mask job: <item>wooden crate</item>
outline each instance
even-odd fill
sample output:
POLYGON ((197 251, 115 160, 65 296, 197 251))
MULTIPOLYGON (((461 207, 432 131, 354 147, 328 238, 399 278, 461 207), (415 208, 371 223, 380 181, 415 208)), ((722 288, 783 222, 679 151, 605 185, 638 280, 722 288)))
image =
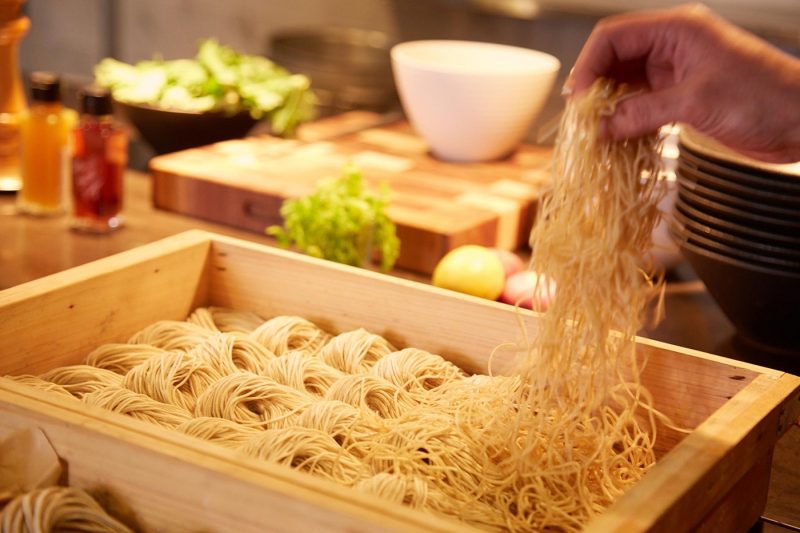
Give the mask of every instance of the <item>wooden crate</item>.
MULTIPOLYGON (((140 328, 160 319, 183 319, 199 304, 252 310, 266 316, 296 313, 335 333, 362 326, 401 346, 417 346, 445 356, 468 371, 484 372, 493 346, 519 337, 515 311, 509 306, 195 230, 0 292, 0 374, 40 373, 55 367, 78 363, 98 344, 123 341, 140 328)), ((385 502, 290 469, 245 457, 233 451, 106 411, 70 401, 0 378, 0 430, 34 425, 42 429, 66 465, 71 485, 106 492, 131 510, 131 519, 147 531, 471 531, 464 525, 385 502)), ((800 379, 794 376, 640 338, 638 351, 649 359, 642 378, 663 412, 694 431, 685 437, 661 427, 657 464, 634 489, 588 526, 586 531, 745 531, 765 507, 772 449, 779 435, 800 412, 800 379)), ((536 315, 524 311, 522 318, 528 327, 536 328, 536 315)))

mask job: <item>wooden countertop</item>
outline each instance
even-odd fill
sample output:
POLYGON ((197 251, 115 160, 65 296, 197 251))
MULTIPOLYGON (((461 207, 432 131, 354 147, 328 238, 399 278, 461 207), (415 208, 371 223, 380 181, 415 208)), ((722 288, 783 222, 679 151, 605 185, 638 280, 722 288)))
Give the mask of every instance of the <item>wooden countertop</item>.
MULTIPOLYGON (((151 200, 151 178, 145 173, 130 171, 126 174, 124 207, 125 227, 108 235, 91 235, 75 233, 69 230, 67 217, 37 218, 15 214, 13 194, 0 195, 0 290, 191 229, 202 229, 274 246, 275 241, 269 237, 154 209, 151 200)), ((800 357, 783 359, 752 352, 734 340, 732 327, 687 265, 683 264, 670 273, 666 301, 666 319, 654 331, 644 332, 645 336, 687 347, 783 370, 800 376, 800 357)), ((792 427, 779 442, 775 452, 769 498, 765 517, 800 529, 800 428, 792 427)), ((428 281, 418 274, 397 271, 392 274, 419 281, 428 281)), ((763 531, 780 531, 784 530, 767 524, 763 531)))

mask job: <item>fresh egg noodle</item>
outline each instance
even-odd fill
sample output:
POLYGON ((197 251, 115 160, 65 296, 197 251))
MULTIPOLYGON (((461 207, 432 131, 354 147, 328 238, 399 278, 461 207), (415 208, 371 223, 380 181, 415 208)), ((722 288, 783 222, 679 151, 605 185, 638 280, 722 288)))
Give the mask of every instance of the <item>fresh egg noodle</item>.
POLYGON ((53 531, 81 531, 97 533, 131 533, 132 530, 111 516, 85 491, 73 488, 55 486, 20 494, 9 501, 0 511, 0 530, 4 533, 43 533, 53 531))
POLYGON ((19 381, 204 439, 258 459, 284 465, 411 507, 447 516, 489 530, 576 531, 638 481, 654 462, 655 409, 640 382, 634 335, 655 306, 650 305, 662 286, 647 263, 651 232, 658 219, 658 156, 655 136, 615 143, 598 139, 598 124, 626 92, 599 81, 586 95, 569 101, 556 145, 554 188, 542 205, 531 238, 533 253, 531 268, 546 280, 557 283, 557 296, 518 349, 517 371, 508 376, 468 375, 438 355, 414 348, 398 349, 379 336, 362 329, 332 334, 301 317, 279 316, 266 320, 252 313, 212 307, 196 309, 186 321, 161 321, 144 328, 126 342, 99 347, 86 357, 86 364, 54 370, 38 377, 24 376, 19 381))
POLYGON ((500 502, 514 519, 508 526, 540 529, 551 527, 567 530, 579 529, 592 516, 601 512, 638 480, 654 461, 655 415, 649 393, 640 385, 635 343, 636 334, 656 306, 650 305, 663 290, 663 280, 652 277, 653 268, 647 254, 651 247, 651 234, 660 217, 657 206, 662 189, 657 183, 661 163, 656 135, 619 142, 602 141, 597 134, 601 118, 611 114, 615 105, 627 92, 601 79, 584 97, 571 100, 565 111, 555 149, 553 188, 540 210, 530 241, 532 248, 531 270, 541 274, 535 295, 546 294, 551 280, 557 285, 556 295, 537 325, 537 331, 515 373, 521 378, 521 385, 509 399, 506 418, 497 418, 482 434, 482 438, 498 450, 498 467, 512 475, 513 497, 500 502), (508 435, 517 435, 516 446, 508 446, 508 435), (643 421, 635 416, 643 412, 648 414, 643 421))

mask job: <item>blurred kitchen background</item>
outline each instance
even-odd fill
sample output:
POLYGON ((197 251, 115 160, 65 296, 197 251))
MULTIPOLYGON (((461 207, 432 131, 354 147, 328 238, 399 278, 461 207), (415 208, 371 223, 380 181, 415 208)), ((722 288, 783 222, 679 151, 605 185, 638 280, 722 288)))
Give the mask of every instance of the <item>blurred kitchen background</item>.
MULTIPOLYGON (((561 59, 562 67, 556 87, 560 86, 597 19, 624 10, 669 6, 681 2, 665 0, 273 0, 269 1, 235 0, 29 0, 23 8, 32 20, 31 32, 22 40, 20 60, 23 71, 50 70, 78 80, 91 76, 93 66, 104 57, 111 56, 130 63, 160 55, 166 59, 194 56, 198 41, 209 36, 247 53, 266 54, 293 70, 308 73, 320 95, 323 115, 351 107, 370 107, 381 112, 395 105, 387 50, 394 42, 432 38, 465 39, 511 44, 545 51, 561 59), (311 43, 286 40, 300 29, 308 39, 328 31, 327 38, 311 43), (342 28, 361 30, 341 33, 342 28)), ((796 55, 800 47, 800 0, 712 0, 706 3, 719 13, 796 55)), ((553 92, 538 124, 553 117, 562 105, 558 91, 553 92)), ((530 132, 538 131, 535 123, 530 132)))

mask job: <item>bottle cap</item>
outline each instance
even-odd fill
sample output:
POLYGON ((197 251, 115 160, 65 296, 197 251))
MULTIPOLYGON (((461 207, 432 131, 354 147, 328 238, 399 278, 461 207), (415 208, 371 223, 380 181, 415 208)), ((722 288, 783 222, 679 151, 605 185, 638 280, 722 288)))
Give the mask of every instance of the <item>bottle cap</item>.
POLYGON ((33 72, 30 79, 32 100, 40 102, 59 102, 61 99, 61 87, 59 75, 49 72, 40 72, 33 72))
POLYGON ((98 85, 93 84, 83 88, 80 93, 80 108, 82 113, 99 116, 112 114, 112 100, 109 90, 98 85))

